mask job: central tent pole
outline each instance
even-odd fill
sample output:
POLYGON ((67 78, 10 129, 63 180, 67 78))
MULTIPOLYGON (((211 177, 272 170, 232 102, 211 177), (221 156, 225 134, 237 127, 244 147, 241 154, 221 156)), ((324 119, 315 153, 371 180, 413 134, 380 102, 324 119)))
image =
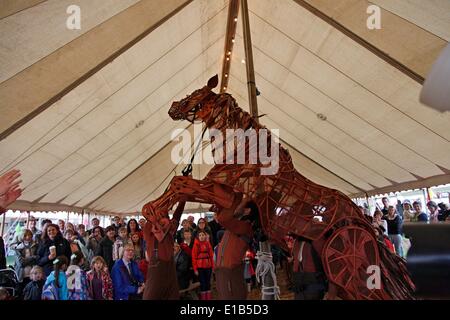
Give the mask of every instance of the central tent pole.
MULTIPOLYGON (((258 116, 257 93, 255 80, 255 76, 253 60, 251 36, 248 9, 247 0, 241 0, 241 5, 243 29, 243 35, 245 54, 245 61, 247 76, 247 81, 250 113, 258 123, 258 116)), ((278 296, 278 289, 273 261, 271 251, 271 246, 268 240, 259 243, 259 251, 257 254, 258 259, 257 278, 262 278, 262 300, 275 300, 278 296)))
POLYGON ((258 115, 258 111, 256 89, 254 68, 251 37, 248 9, 247 0, 241 0, 242 21, 243 25, 243 35, 245 55, 245 61, 247 76, 247 81, 249 101, 250 114, 257 119, 258 115))

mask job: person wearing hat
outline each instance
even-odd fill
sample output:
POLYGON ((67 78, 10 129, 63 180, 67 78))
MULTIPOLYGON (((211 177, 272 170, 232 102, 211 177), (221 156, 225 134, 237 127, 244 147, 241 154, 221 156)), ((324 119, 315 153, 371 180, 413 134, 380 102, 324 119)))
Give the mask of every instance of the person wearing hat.
POLYGON ((430 213, 430 222, 434 222, 445 221, 445 217, 440 213, 438 205, 434 201, 430 201, 427 203, 427 207, 430 213))
POLYGON ((409 222, 410 222, 414 221, 415 215, 410 201, 411 200, 405 199, 402 205, 403 207, 403 217, 404 221, 409 222))

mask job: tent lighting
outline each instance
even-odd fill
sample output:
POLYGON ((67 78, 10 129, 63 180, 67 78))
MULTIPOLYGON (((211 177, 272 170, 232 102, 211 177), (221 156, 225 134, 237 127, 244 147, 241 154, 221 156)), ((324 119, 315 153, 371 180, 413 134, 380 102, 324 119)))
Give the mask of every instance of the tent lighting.
POLYGON ((139 128, 140 127, 144 124, 144 120, 142 120, 138 122, 135 126, 135 128, 139 128))

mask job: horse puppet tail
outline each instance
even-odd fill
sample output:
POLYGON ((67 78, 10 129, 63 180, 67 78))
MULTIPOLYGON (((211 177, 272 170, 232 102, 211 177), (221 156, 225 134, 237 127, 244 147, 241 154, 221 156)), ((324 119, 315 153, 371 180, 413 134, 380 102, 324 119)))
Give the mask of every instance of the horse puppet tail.
POLYGON ((384 243, 379 242, 379 249, 381 268, 383 283, 385 287, 384 291, 390 295, 393 300, 415 300, 414 296, 415 286, 406 267, 406 260, 391 252, 384 243))

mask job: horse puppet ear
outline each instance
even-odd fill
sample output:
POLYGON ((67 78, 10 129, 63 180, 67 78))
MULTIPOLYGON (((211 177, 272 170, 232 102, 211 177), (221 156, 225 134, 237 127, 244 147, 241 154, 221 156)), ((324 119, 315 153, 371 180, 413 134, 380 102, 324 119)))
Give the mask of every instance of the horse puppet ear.
POLYGON ((208 81, 207 86, 211 89, 215 88, 218 84, 218 75, 216 74, 215 76, 211 77, 208 81))

